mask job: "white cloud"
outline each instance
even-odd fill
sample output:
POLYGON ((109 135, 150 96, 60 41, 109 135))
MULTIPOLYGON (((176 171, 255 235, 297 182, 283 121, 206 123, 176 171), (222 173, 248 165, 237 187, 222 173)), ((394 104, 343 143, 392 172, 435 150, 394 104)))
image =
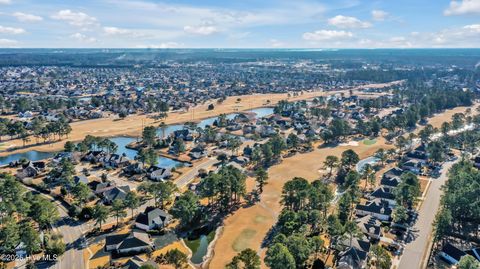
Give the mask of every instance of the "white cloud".
POLYGON ((480 42, 480 24, 473 24, 469 25, 466 25, 462 27, 457 27, 447 28, 437 32, 424 33, 412 32, 409 38, 393 38, 390 40, 392 44, 398 46, 403 43, 405 46, 422 47, 436 47, 440 48, 444 47, 455 48, 466 48, 477 47, 480 42))
POLYGON ((318 31, 304 33, 302 36, 304 40, 313 41, 326 41, 331 40, 348 39, 353 37, 353 33, 351 32, 346 31, 326 30, 316 30, 318 31))
POLYGON ((43 19, 42 17, 31 14, 24 13, 20 12, 16 12, 11 15, 17 18, 17 20, 18 20, 22 22, 33 22, 42 21, 43 19))
POLYGON ((0 39, 0 47, 12 47, 17 45, 18 43, 18 41, 9 39, 0 39))
POLYGON ((358 19, 358 18, 340 15, 338 15, 328 20, 328 24, 331 25, 341 28, 367 28, 373 26, 368 22, 364 22, 358 19))
POLYGON ((158 49, 175 48, 179 48, 184 46, 185 45, 175 42, 165 42, 157 45, 139 45, 135 47, 139 48, 143 48, 158 49))
POLYGON ((0 33, 5 34, 22 34, 27 32, 25 30, 21 28, 17 28, 9 27, 0 26, 0 33))
POLYGON ((186 33, 198 35, 211 35, 216 33, 220 31, 213 25, 204 25, 192 26, 188 25, 183 28, 186 33))
POLYGON ((373 20, 378 21, 383 21, 388 17, 389 13, 382 10, 372 10, 371 14, 373 19, 373 20))
POLYGON ((103 27, 103 30, 106 35, 123 35, 130 34, 131 32, 130 30, 121 28, 113 27, 103 27))
POLYGON ((452 1, 450 2, 450 6, 444 11, 444 15, 448 16, 452 15, 456 15, 471 14, 480 13, 480 0, 463 0, 459 1, 452 1))
POLYGON ((80 27, 83 27, 93 25, 97 23, 97 19, 86 14, 82 12, 74 12, 71 10, 67 9, 65 10, 61 10, 51 16, 53 19, 65 21, 72 25, 80 27))
POLYGON ((196 29, 203 21, 207 20, 215 22, 215 25, 221 25, 222 32, 236 27, 240 27, 272 25, 295 24, 318 21, 319 16, 325 11, 325 6, 313 0, 302 0, 290 1, 284 0, 276 2, 274 6, 266 8, 254 9, 256 8, 242 10, 212 6, 210 7, 190 5, 167 3, 159 1, 128 0, 106 0, 110 3, 118 8, 128 11, 131 16, 141 19, 147 19, 149 22, 158 27, 180 27, 189 26, 196 29))
POLYGON ((110 26, 108 27, 103 27, 103 34, 108 37, 117 38, 127 41, 134 39, 153 40, 170 40, 179 37, 183 32, 171 30, 147 29, 129 29, 110 26))
POLYGON ((77 40, 81 42, 88 43, 95 43, 97 40, 95 38, 86 36, 86 35, 80 33, 77 33, 70 35, 70 37, 77 40))
POLYGON ((10 0, 0 0, 0 4, 10 4, 13 2, 10 0))
POLYGON ((462 28, 468 30, 475 32, 479 32, 480 34, 480 24, 473 24, 471 25, 467 25, 462 28))

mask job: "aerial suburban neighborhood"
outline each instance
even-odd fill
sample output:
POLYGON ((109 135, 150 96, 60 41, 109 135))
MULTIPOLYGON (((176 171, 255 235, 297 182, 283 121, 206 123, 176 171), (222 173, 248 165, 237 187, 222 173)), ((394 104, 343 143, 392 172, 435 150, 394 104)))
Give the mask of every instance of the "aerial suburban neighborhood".
MULTIPOLYGON (((48 8, 78 4, 49 2, 41 7, 31 1, 0 0, 0 199, 0 268, 95 269, 99 268, 146 269, 158 268, 231 269, 391 269, 480 269, 480 50, 463 41, 478 37, 479 25, 467 25, 453 34, 454 28, 443 30, 439 47, 427 42, 427 34, 410 32, 410 37, 425 42, 403 48, 404 37, 378 43, 357 38, 357 34, 375 30, 379 22, 405 26, 403 18, 375 8, 368 21, 341 15, 326 20, 320 15, 280 1, 274 15, 243 11, 242 4, 175 3, 155 1, 110 1, 113 17, 125 7, 143 21, 149 13, 152 25, 163 19, 169 26, 179 14, 187 23, 203 13, 199 26, 184 25, 182 32, 207 38, 211 35, 223 36, 237 24, 286 24, 282 34, 307 23, 311 16, 341 30, 319 30, 301 35, 308 47, 292 45, 281 48, 221 45, 215 50, 215 39, 197 46, 185 39, 185 45, 136 47, 128 41, 153 39, 157 30, 127 29, 105 26, 110 9, 103 10, 105 1, 86 1, 78 13, 66 8, 52 15, 45 15, 48 8), (78 28, 72 45, 52 36, 51 46, 40 41, 14 41, 2 35, 37 35, 43 24, 51 24, 48 33, 60 31, 53 25, 62 20, 61 29, 78 28), (14 19, 19 23, 36 22, 31 30, 6 26, 14 19), (94 9, 106 16, 103 21, 85 13, 94 9), (444 39, 456 37, 460 46, 447 46, 444 39), (107 42, 115 36, 127 42, 125 46, 107 42), (12 11, 28 7, 39 16, 12 11), (298 21, 289 25, 283 17, 298 21), (215 13, 217 20, 205 19, 215 13), (164 17, 151 15, 155 10, 164 17), (224 27, 215 28, 223 19, 224 27), (303 18, 298 12, 311 14, 303 18), (18 44, 19 48, 3 48, 18 44)), ((342 4, 322 1, 322 12, 373 9, 372 3, 350 1, 342 4)), ((477 0, 448 1, 442 16, 450 19, 479 4, 477 0)), ((261 32, 232 33, 225 39, 236 42, 261 32)), ((285 42, 273 38, 270 43, 283 47, 285 42)))
MULTIPOLYGON (((478 259, 476 211, 478 205, 477 146, 480 140, 477 126, 480 120, 476 83, 456 74, 461 70, 432 67, 432 72, 446 72, 444 77, 429 78, 420 84, 413 84, 392 69, 388 78, 347 80, 345 76, 362 77, 368 72, 345 69, 342 81, 322 85, 318 82, 307 84, 300 91, 273 88, 271 92, 252 92, 244 85, 240 93, 229 86, 220 91, 223 95, 206 98, 200 93, 189 106, 178 107, 171 95, 159 98, 164 92, 153 87, 127 86, 138 82, 111 76, 116 94, 96 82, 96 91, 80 94, 93 96, 87 99, 66 92, 79 87, 65 87, 60 95, 50 87, 35 85, 46 90, 42 95, 25 94, 23 87, 4 92, 2 106, 2 205, 7 214, 2 219, 2 252, 13 257, 34 255, 59 258, 52 260, 4 260, 5 266, 53 266, 75 263, 79 268, 162 266, 224 267, 233 268, 249 257, 272 268, 310 267, 315 268, 410 268, 421 263, 427 266, 456 266, 463 257, 478 259), (99 117, 76 117, 77 107, 86 107, 92 111, 100 111, 99 117), (125 111, 116 108, 121 100, 127 100, 136 108, 125 111), (88 125, 98 120, 105 132, 89 129, 88 125), (424 209, 427 203, 433 203, 432 209, 424 209), (453 177, 465 182, 452 182, 453 177)), ((5 67, 2 72, 3 80, 21 85, 40 76, 51 85, 64 85, 50 75, 45 77, 30 67, 21 69, 5 67), (30 75, 11 76, 19 72, 30 75)), ((419 72, 416 66, 411 66, 409 72, 419 72)))

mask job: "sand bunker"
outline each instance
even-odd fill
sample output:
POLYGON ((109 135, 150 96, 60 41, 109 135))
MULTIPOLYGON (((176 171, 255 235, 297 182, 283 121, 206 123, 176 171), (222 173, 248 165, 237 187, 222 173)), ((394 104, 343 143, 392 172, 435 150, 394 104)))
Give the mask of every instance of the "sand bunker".
POLYGON ((350 141, 347 143, 342 143, 338 145, 341 146, 345 147, 350 146, 355 147, 359 145, 360 144, 356 141, 350 141))

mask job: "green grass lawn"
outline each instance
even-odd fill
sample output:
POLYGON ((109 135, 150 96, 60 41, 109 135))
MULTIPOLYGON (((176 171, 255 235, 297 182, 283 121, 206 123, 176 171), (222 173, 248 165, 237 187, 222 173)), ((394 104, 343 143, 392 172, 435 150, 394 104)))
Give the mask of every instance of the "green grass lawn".
POLYGON ((243 229, 241 233, 234 241, 232 245, 232 247, 235 251, 239 252, 247 248, 249 244, 249 241, 254 237, 257 232, 255 230, 251 229, 243 229))
POLYGON ((262 223, 267 219, 266 217, 261 215, 257 215, 254 220, 256 224, 257 223, 262 223))
POLYGON ((375 139, 364 139, 363 142, 365 145, 372 145, 376 143, 378 141, 375 139))

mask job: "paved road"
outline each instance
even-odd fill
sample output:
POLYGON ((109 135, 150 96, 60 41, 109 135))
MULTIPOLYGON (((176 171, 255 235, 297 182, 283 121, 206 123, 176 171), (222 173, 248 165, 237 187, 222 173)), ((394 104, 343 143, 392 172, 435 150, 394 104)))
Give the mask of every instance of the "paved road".
POLYGON ((38 193, 53 202, 57 206, 60 218, 53 226, 54 230, 58 231, 62 235, 67 248, 66 252, 60 258, 57 263, 44 263, 38 267, 43 268, 54 268, 61 269, 65 268, 78 269, 86 269, 83 258, 83 251, 78 249, 78 240, 82 237, 84 229, 83 225, 81 223, 74 220, 68 216, 68 211, 60 201, 54 199, 52 196, 40 193, 33 188, 28 186, 24 186, 29 190, 38 193))
POLYGON ((414 231, 418 231, 415 235, 414 241, 406 244, 406 246, 398 267, 400 269, 422 269, 426 267, 423 260, 428 258, 427 254, 429 251, 429 245, 432 239, 431 237, 433 229, 432 224, 435 218, 436 213, 438 210, 442 193, 441 186, 446 182, 448 170, 456 162, 448 162, 443 165, 440 178, 432 179, 432 181, 419 211, 418 215, 418 219, 413 229, 414 231))
POLYGON ((197 176, 200 169, 206 169, 218 162, 218 160, 214 158, 209 158, 208 160, 194 167, 189 171, 183 174, 176 180, 175 184, 177 185, 178 189, 181 189, 187 185, 197 176))

